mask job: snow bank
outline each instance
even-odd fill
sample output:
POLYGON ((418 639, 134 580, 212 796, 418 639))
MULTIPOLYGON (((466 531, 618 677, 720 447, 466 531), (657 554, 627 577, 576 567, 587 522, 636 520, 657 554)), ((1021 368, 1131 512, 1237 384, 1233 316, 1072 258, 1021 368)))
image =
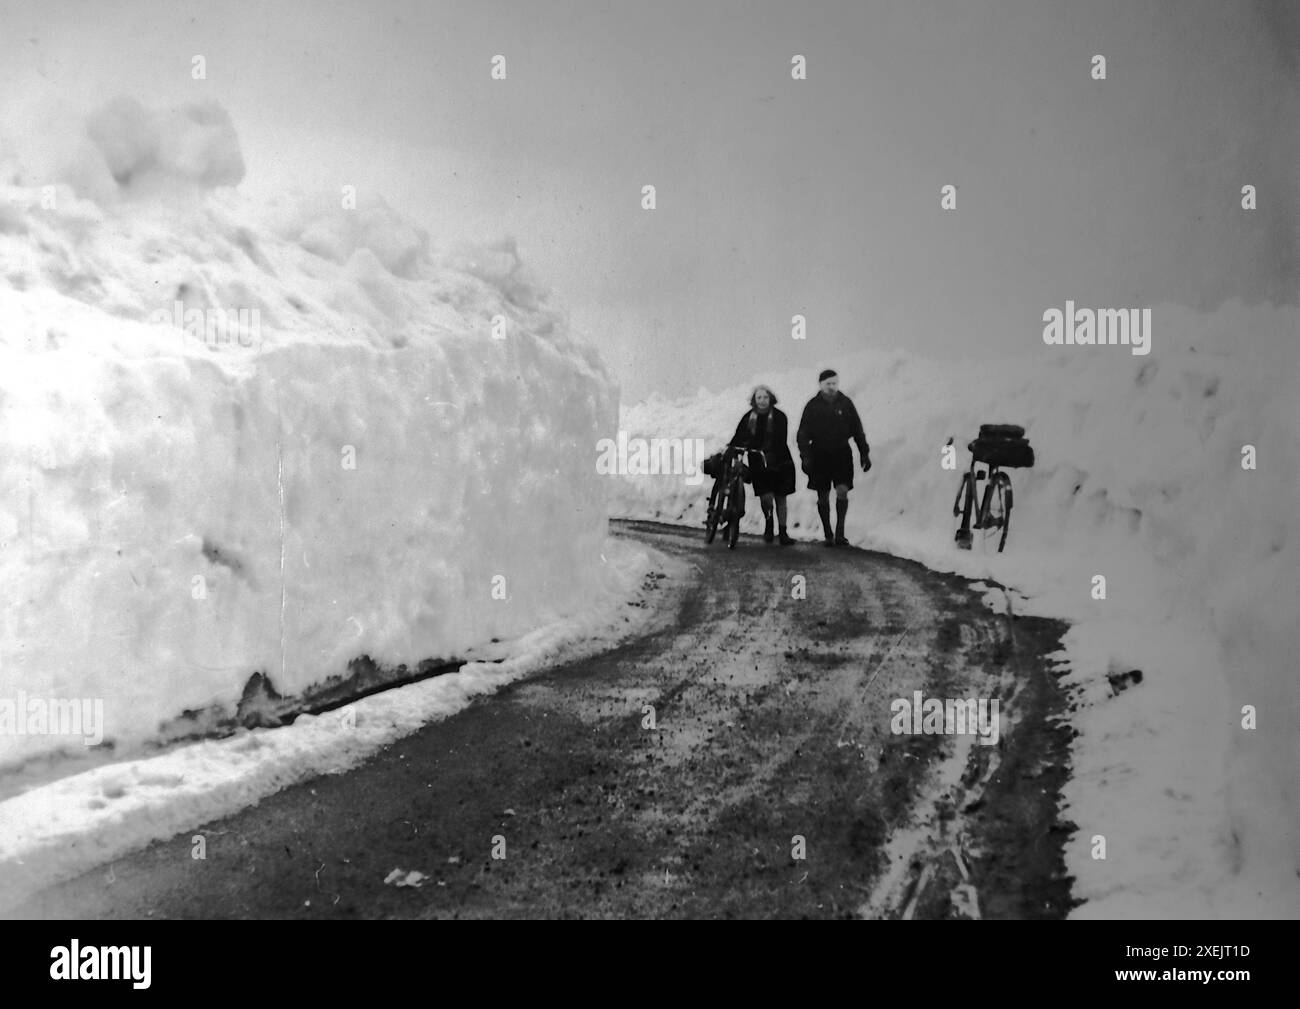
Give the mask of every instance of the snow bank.
MULTIPOLYGON (((1232 304, 1209 317, 1166 305, 1156 308, 1154 350, 1143 358, 1122 347, 1035 348, 1027 361, 973 364, 923 360, 901 352, 864 354, 833 363, 864 419, 874 467, 854 489, 846 530, 855 543, 921 560, 932 567, 1013 585, 1030 596, 1029 610, 1074 620, 1066 645, 1077 702, 1074 766, 1065 815, 1080 828, 1067 849, 1082 916, 1300 915, 1300 694, 1294 657, 1300 653, 1300 373, 1295 310, 1232 304), (953 542, 952 504, 959 474, 941 469, 941 447, 953 436, 962 470, 970 462, 964 446, 981 422, 1023 423, 1037 451, 1036 468, 1012 472, 1016 500, 1006 554, 959 553, 953 542), (1106 674, 1137 668, 1145 673, 1141 683, 1115 695, 1106 674), (1093 575, 1107 577, 1107 599, 1092 599, 1093 575), (1091 858, 1093 835, 1107 838, 1106 860, 1091 858), (1242 729, 1244 705, 1257 709, 1258 728, 1242 729), (1244 445, 1257 450, 1257 470, 1242 469, 1244 445)), ((745 408, 751 385, 677 402, 656 399, 624 408, 619 426, 632 438, 706 437, 711 448, 725 444, 745 408)), ((702 524, 709 486, 691 487, 679 476, 616 477, 613 514, 702 524)), ((806 373, 754 375, 777 390, 795 431, 804 403, 816 390, 817 361, 806 373)), ((819 529, 814 496, 801 476, 790 514, 805 533, 819 529)), ((759 510, 751 502, 746 529, 760 530, 759 510)))
MULTIPOLYGON (((105 737, 123 753, 186 709, 235 705, 252 673, 262 671, 282 694, 296 693, 365 655, 385 666, 464 654, 477 644, 514 637, 581 612, 612 589, 600 551, 606 536, 605 483, 596 476, 586 448, 616 414, 616 392, 594 352, 570 342, 563 317, 523 267, 512 241, 434 252, 428 237, 371 196, 342 193, 336 202, 286 197, 270 207, 250 205, 227 187, 244 174, 229 118, 213 105, 158 115, 121 101, 96 114, 59 178, 40 178, 9 162, 0 183, 0 580, 6 594, 0 633, 0 698, 102 700, 105 737)), ((0 768, 84 740, 5 727, 0 709, 0 768)))

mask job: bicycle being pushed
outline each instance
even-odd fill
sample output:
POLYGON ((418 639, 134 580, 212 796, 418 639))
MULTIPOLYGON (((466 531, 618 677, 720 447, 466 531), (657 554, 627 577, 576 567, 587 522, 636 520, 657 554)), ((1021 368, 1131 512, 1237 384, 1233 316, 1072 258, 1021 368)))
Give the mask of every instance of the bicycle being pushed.
POLYGON ((955 536, 956 544, 962 549, 971 550, 976 533, 980 534, 981 546, 988 550, 995 541, 997 552, 1002 552, 1006 543, 1014 497, 1010 478, 1004 468, 1031 467, 1034 463, 1034 452, 1024 435, 1024 428, 1018 425, 986 424, 980 427, 979 436, 967 445, 971 455, 970 467, 963 477, 953 507, 953 517, 961 516, 955 536), (978 483, 986 478, 986 483, 980 496, 978 483))
POLYGON ((745 513, 745 496, 744 483, 749 474, 747 459, 748 450, 740 446, 728 445, 724 452, 716 454, 704 462, 703 470, 706 475, 714 476, 715 480, 709 500, 705 523, 706 529, 706 543, 712 544, 720 524, 724 529, 724 539, 729 549, 734 549, 738 539, 740 523, 745 513))

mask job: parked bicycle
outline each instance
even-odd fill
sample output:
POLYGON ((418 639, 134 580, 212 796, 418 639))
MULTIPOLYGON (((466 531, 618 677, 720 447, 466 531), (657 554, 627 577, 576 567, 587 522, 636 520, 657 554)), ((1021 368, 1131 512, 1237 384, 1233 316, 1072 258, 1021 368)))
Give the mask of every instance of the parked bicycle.
POLYGON ((744 482, 748 472, 745 460, 746 450, 738 446, 729 445, 723 453, 714 456, 705 462, 704 474, 716 476, 710 498, 705 522, 706 530, 706 543, 713 543, 719 525, 724 525, 724 540, 730 549, 734 549, 738 539, 740 522, 745 512, 745 499, 744 482))
POLYGON ((963 476, 953 507, 953 515, 961 518, 955 537, 958 548, 971 550, 976 532, 980 534, 982 548, 987 549, 996 541, 998 553, 1002 552, 1006 543, 1014 497, 1010 478, 1003 468, 1030 467, 1034 462, 1034 452, 1024 435, 1024 428, 1017 425, 981 425, 979 437, 967 445, 972 457, 969 469, 963 476), (988 479, 982 496, 979 492, 979 481, 988 479))

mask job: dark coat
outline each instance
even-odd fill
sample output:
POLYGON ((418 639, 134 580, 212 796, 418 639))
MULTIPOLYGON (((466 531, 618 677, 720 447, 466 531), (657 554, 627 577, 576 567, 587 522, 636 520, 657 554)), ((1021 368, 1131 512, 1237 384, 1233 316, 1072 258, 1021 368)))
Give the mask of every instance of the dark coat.
POLYGON ((869 448, 858 412, 850 399, 842 393, 838 393, 829 403, 820 393, 812 398, 805 407, 797 434, 797 443, 801 456, 826 459, 848 452, 848 442, 851 438, 856 444, 862 457, 866 457, 869 448))
POLYGON ((758 415, 755 410, 747 411, 741 419, 730 443, 754 451, 762 451, 766 464, 766 472, 753 471, 754 490, 760 494, 770 491, 779 495, 795 493, 795 472, 793 458, 788 445, 788 419, 786 413, 772 406, 768 416, 758 415))

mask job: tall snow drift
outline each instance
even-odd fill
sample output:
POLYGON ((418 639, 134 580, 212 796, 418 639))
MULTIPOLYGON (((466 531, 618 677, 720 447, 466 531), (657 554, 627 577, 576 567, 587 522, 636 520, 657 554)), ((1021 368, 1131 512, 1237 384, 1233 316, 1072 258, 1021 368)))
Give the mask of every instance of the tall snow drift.
MULTIPOLYGON (((587 448, 616 418, 616 391, 594 353, 569 341, 563 316, 528 275, 511 240, 435 253, 427 235, 363 192, 355 205, 287 196, 271 206, 252 206, 230 190, 245 170, 230 118, 214 104, 159 114, 122 100, 91 117, 78 160, 63 167, 79 188, 11 166, 0 184, 0 579, 5 595, 0 626, 0 698, 102 699, 105 737, 119 745, 149 738, 163 721, 209 704, 232 706, 255 671, 287 695, 335 674, 360 655, 390 665, 461 654, 473 646, 526 633, 552 617, 579 612, 604 590, 605 483, 596 476, 587 448)), ((18 730, 0 734, 0 767, 83 740, 18 730)))

